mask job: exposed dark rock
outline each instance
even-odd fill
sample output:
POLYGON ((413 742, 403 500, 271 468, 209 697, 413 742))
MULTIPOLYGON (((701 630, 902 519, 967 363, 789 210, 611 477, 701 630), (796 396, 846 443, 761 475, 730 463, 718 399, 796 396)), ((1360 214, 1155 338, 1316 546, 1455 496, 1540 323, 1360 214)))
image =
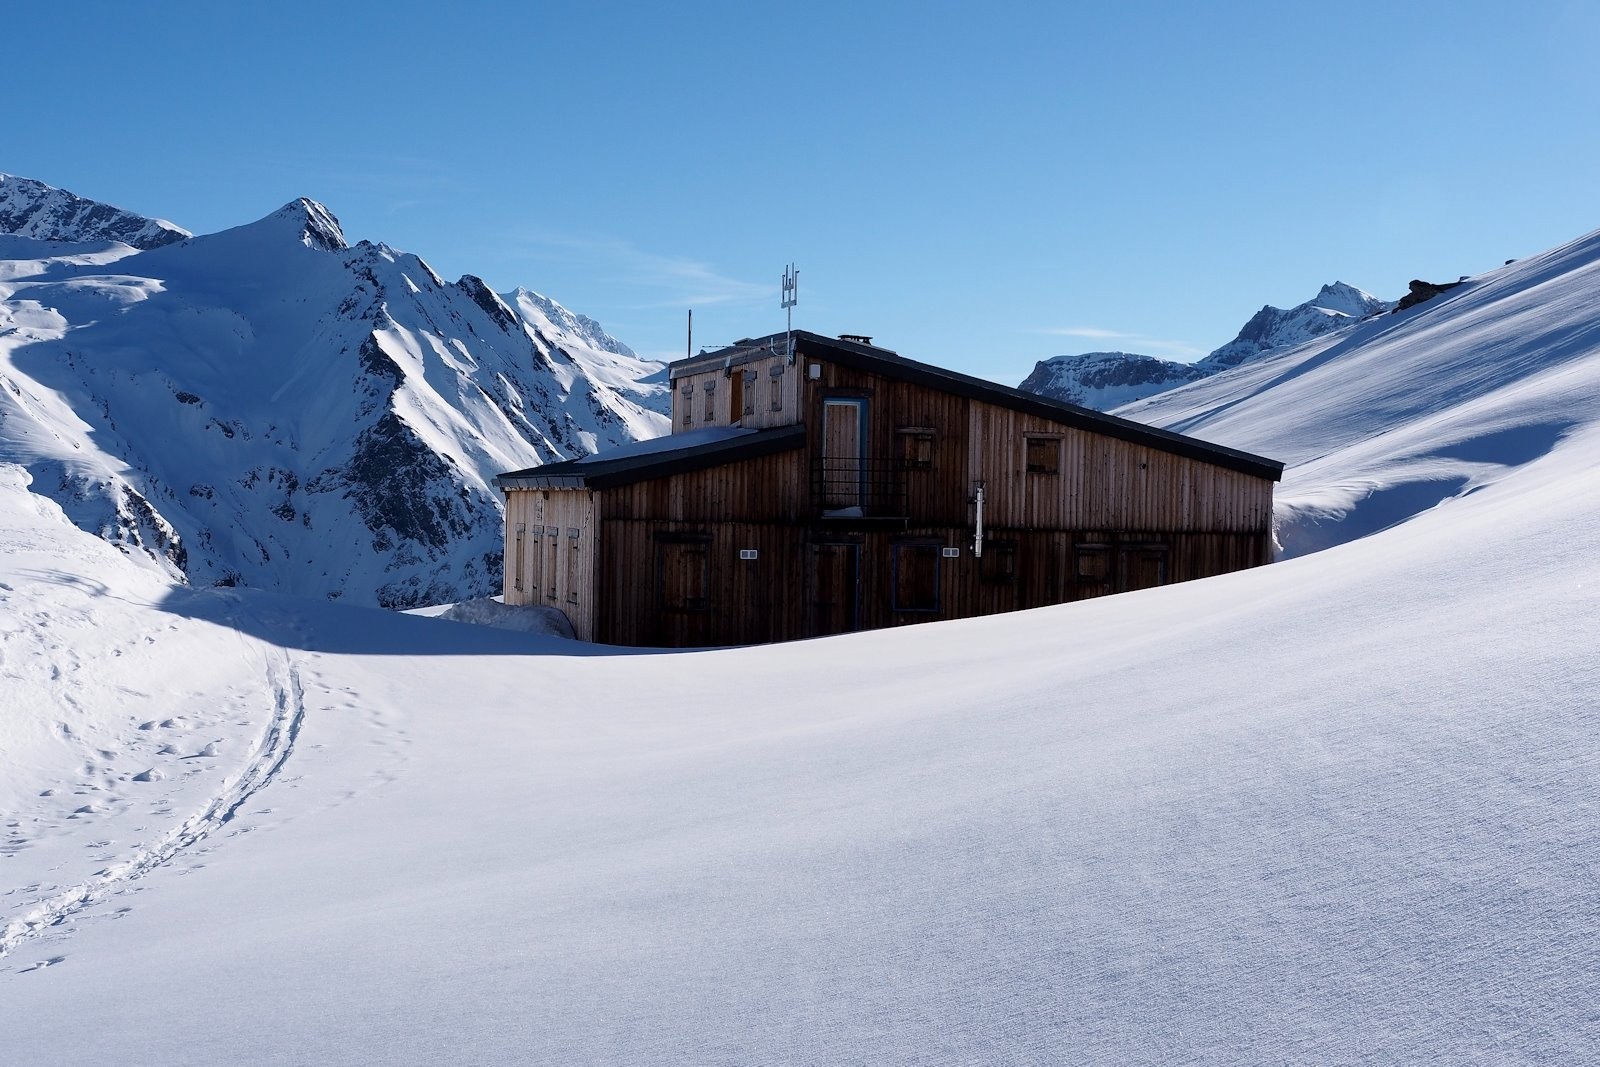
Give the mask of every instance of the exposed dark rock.
POLYGON ((1402 311, 1431 299, 1460 285, 1461 281, 1445 283, 1432 283, 1414 278, 1409 284, 1409 292, 1397 302, 1394 311, 1402 311))
POLYGON ((454 538, 466 536, 478 520, 473 502, 445 493, 430 493, 429 487, 455 485, 458 476, 446 459, 426 446, 393 411, 385 413, 375 424, 357 436, 352 462, 341 477, 364 522, 378 540, 390 544, 409 541, 442 552, 454 538))
POLYGON ((496 294, 479 278, 473 275, 468 274, 462 276, 457 285, 507 333, 517 332, 517 317, 500 297, 496 294))

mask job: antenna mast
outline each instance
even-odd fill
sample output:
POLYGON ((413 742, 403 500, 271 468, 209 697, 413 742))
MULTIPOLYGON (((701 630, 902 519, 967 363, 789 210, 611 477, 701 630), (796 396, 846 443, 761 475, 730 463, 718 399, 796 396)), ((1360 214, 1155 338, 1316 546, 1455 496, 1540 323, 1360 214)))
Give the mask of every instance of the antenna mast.
POLYGON ((686 346, 686 358, 691 358, 693 353, 692 342, 692 319, 693 313, 691 307, 688 311, 688 316, 686 346))
POLYGON ((793 363, 794 355, 792 340, 792 309, 797 304, 798 282, 798 273, 792 263, 787 266, 783 276, 781 307, 786 310, 786 353, 790 362, 793 363))

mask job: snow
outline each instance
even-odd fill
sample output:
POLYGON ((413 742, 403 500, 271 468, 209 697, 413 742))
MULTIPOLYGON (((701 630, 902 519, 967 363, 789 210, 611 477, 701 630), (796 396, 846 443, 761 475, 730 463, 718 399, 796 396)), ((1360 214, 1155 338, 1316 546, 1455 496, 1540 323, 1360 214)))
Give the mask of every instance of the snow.
POLYGON ((1314 298, 1287 311, 1267 305, 1254 315, 1234 339, 1193 364, 1122 352, 1099 352, 1057 356, 1039 362, 1018 388, 1077 405, 1109 411, 1257 359, 1269 352, 1298 345, 1393 308, 1395 303, 1382 300, 1342 281, 1323 286, 1314 298))
POLYGON ((32 181, 0 182, 0 225, 20 225, 27 236, 0 236, 0 459, 21 463, 79 527, 144 553, 149 565, 201 586, 219 583, 394 606, 459 600, 498 589, 503 519, 494 475, 660 435, 668 429, 662 365, 639 359, 591 320, 521 290, 513 306, 472 276, 447 284, 420 258, 376 243, 349 245, 332 211, 303 197, 253 223, 185 240, 156 224, 32 181), (175 242, 142 250, 94 237, 109 227, 134 239, 148 224, 175 242))
POLYGON ((578 463, 600 463, 659 454, 723 442, 756 433, 756 429, 726 426, 709 426, 675 433, 656 438, 638 441, 579 459, 578 463))
POLYGON ((1069 403, 1097 410, 1109 410, 1203 377, 1207 372, 1194 366, 1143 355, 1120 352, 1092 352, 1079 355, 1063 355, 1040 361, 1018 388, 1069 403))
POLYGON ((571 639, 575 636, 570 620, 561 609, 541 605, 525 606, 506 605, 500 598, 491 597, 472 600, 459 603, 412 610, 412 614, 483 626, 488 626, 528 633, 571 639))
POLYGON ((1448 293, 1403 312, 1382 315, 1193 385, 1119 409, 1118 414, 1283 460, 1289 467, 1275 496, 1279 538, 1287 555, 1297 555, 1386 527, 1447 500, 1477 492, 1554 449, 1593 413, 1593 397, 1600 394, 1600 361, 1595 360, 1593 299, 1600 288, 1600 234, 1592 234, 1559 248, 1469 280, 1448 293))
POLYGON ((1467 474, 1472 485, 1369 536, 1360 512, 1320 511, 1327 548, 1249 572, 1043 610, 767 647, 653 654, 247 590, 186 589, 70 523, 15 464, 0 466, 0 811, 0 994, 15 1062, 1110 1063, 1594 1062, 1600 1055, 1591 988, 1600 964, 1600 713, 1593 547, 1600 537, 1600 343, 1583 310, 1600 292, 1600 237, 1590 237, 1411 309, 1158 398, 1140 413, 1288 461, 1286 523, 1351 485, 1418 486, 1421 472, 1467 474))

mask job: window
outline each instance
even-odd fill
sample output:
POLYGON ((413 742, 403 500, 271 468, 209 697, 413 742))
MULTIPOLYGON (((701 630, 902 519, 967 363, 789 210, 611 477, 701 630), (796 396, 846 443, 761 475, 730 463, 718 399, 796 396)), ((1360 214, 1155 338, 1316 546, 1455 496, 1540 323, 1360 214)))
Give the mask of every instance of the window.
POLYGON ((755 408, 755 397, 757 376, 755 370, 746 370, 740 377, 741 383, 737 394, 740 399, 738 408, 740 416, 750 416, 754 414, 755 408))
POLYGON ((680 537, 657 540, 657 599, 659 610, 675 612, 705 612, 710 608, 710 537, 680 537))
POLYGON ((770 380, 770 410, 776 412, 783 410, 783 380, 784 368, 782 364, 776 364, 769 370, 770 380))
POLYGON ((517 591, 522 591, 524 587, 525 551, 526 525, 518 522, 515 527, 513 563, 513 588, 517 591))
POLYGON ((553 603, 558 599, 557 586, 559 559, 559 539, 560 531, 558 527, 548 526, 546 530, 546 539, 548 543, 548 563, 545 575, 546 582, 545 589, 545 599, 553 603))
POLYGON ((897 456, 898 466, 904 469, 929 469, 933 463, 933 448, 935 435, 932 429, 920 427, 901 427, 896 430, 897 456))
POLYGON ((1011 582, 1016 580, 1017 570, 1018 542, 1014 540, 985 540, 979 569, 982 579, 991 582, 1011 582))
POLYGON ((716 421, 715 404, 715 395, 716 383, 713 379, 704 383, 703 387, 704 397, 704 422, 709 425, 716 421))
POLYGON ((692 414, 693 388, 692 384, 686 382, 680 389, 680 399, 681 425, 683 429, 690 429, 693 423, 692 414))
POLYGON ((1061 438, 1051 436, 1026 436, 1025 441, 1025 449, 1026 471, 1031 474, 1040 474, 1055 475, 1060 473, 1061 438))
POLYGON ((579 532, 578 528, 568 528, 568 537, 567 602, 575 604, 579 601, 579 577, 580 573, 579 532))
POLYGON ((542 585, 544 552, 543 525, 533 525, 528 532, 529 539, 528 552, 528 572, 527 592, 529 602, 537 602, 542 594, 542 585))
POLYGON ((940 609, 940 569, 943 546, 937 543, 909 543, 892 545, 892 610, 899 612, 916 612, 937 613, 940 609))
POLYGON ((1074 597, 1078 599, 1100 596, 1112 593, 1112 573, 1110 548, 1106 545, 1080 544, 1074 548, 1074 597))

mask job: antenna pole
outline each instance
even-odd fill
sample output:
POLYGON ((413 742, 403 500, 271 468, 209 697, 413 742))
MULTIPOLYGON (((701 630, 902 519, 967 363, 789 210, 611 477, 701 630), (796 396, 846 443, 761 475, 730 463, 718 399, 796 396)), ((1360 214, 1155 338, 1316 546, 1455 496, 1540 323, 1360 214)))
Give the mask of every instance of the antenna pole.
POLYGON ((798 284, 798 273, 792 262, 785 270, 782 282, 782 296, 781 307, 786 310, 786 351, 789 361, 793 363, 794 357, 792 338, 792 309, 797 304, 798 284))
POLYGON ((692 344, 692 319, 693 313, 691 307, 688 311, 688 318, 686 348, 686 358, 691 358, 693 353, 692 344))

